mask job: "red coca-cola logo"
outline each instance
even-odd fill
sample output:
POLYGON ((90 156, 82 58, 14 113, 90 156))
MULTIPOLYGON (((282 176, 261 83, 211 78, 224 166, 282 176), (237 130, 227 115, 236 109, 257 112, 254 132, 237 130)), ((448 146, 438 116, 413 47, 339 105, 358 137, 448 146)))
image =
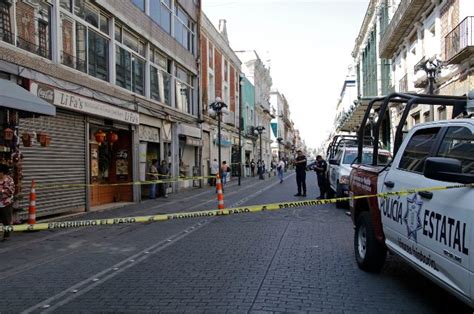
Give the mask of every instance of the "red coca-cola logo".
POLYGON ((53 104, 54 102, 54 89, 44 86, 38 86, 37 92, 37 96, 53 104))

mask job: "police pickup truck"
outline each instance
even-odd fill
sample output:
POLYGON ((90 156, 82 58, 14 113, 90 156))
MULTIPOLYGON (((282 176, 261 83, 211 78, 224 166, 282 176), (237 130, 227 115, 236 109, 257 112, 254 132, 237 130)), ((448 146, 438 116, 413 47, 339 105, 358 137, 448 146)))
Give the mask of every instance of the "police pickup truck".
MULTIPOLYGON (((382 269, 388 251, 399 256, 420 272, 474 308, 474 139, 474 119, 466 118, 428 123, 417 125, 403 138, 402 128, 412 106, 419 104, 453 106, 453 115, 460 113, 466 117, 472 117, 474 106, 471 97, 416 95, 395 93, 388 96, 373 99, 369 104, 368 111, 373 106, 380 105, 378 121, 374 128, 374 156, 377 156, 380 124, 389 105, 395 103, 406 104, 400 123, 395 135, 393 161, 388 165, 378 165, 375 157, 368 165, 362 162, 362 148, 360 143, 358 149, 358 163, 354 164, 350 177, 351 215, 355 228, 354 242, 355 256, 360 269, 376 273, 382 269), (393 193, 405 190, 406 193, 393 193)), ((366 111, 358 134, 360 138, 364 136, 368 114, 366 111)))

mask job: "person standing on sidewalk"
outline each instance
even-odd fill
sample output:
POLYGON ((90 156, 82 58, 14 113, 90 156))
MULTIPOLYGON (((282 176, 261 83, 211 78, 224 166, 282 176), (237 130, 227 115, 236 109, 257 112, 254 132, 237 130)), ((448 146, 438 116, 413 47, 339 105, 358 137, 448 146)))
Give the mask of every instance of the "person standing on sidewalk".
POLYGON ((285 168, 285 162, 281 158, 276 167, 277 174, 279 179, 280 179, 280 184, 283 183, 283 176, 285 168))
MULTIPOLYGON (((159 167, 158 168, 159 179, 162 180, 170 179, 169 178, 169 169, 166 160, 162 160, 159 167)), ((167 198, 168 197, 166 192, 168 184, 167 182, 160 182, 159 185, 159 194, 165 198, 167 198)))
POLYGON ((228 173, 230 168, 225 160, 224 162, 223 160, 221 168, 222 176, 222 185, 225 186, 227 182, 228 173))
POLYGON ((255 177, 255 167, 256 165, 253 159, 252 159, 250 163, 251 171, 251 176, 254 177, 255 177))
POLYGON ((327 188, 327 180, 326 175, 327 169, 327 165, 326 161, 319 154, 316 158, 316 163, 315 168, 314 168, 317 175, 318 185, 318 186, 320 190, 320 195, 317 199, 324 199, 326 198, 327 188))
POLYGON ((150 168, 149 169, 149 178, 152 182, 150 186, 149 199, 155 199, 156 197, 156 187, 157 183, 155 181, 159 180, 158 179, 158 171, 157 166, 158 160, 156 159, 152 159, 150 168))
MULTIPOLYGON (((0 202, 0 222, 5 226, 13 224, 13 200, 15 189, 15 185, 13 179, 8 175, 9 171, 9 167, 4 164, 0 164, 0 185, 1 189, 0 202)), ((5 231, 4 234, 4 240, 9 237, 10 233, 5 231)))
POLYGON ((298 193, 293 196, 301 196, 306 197, 306 171, 307 161, 301 150, 297 150, 297 157, 295 158, 296 178, 298 193))
POLYGON ((212 177, 210 183, 211 181, 211 186, 216 186, 216 177, 219 171, 219 165, 217 161, 217 159, 214 159, 211 165, 210 173, 212 177))

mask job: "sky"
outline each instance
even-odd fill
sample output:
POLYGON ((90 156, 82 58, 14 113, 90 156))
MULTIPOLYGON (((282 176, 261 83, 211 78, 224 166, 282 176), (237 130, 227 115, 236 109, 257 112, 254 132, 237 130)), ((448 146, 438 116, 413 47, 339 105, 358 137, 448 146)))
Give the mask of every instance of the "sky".
POLYGON ((217 28, 219 19, 227 19, 227 29, 230 45, 235 50, 256 50, 263 62, 269 61, 274 88, 283 93, 289 102, 291 117, 306 143, 310 148, 317 148, 327 137, 328 133, 332 130, 337 102, 349 67, 353 61, 351 54, 368 5, 369 0, 202 0, 204 12, 217 28))

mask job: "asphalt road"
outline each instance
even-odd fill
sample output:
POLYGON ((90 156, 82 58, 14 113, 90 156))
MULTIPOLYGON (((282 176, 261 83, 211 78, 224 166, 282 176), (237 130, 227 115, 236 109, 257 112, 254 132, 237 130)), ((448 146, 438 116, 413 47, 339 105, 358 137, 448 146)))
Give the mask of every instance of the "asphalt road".
MULTIPOLYGON (((55 312, 59 313, 82 312, 216 312, 364 312, 468 313, 471 309, 391 255, 381 274, 373 275, 360 271, 355 264, 353 249, 353 229, 349 216, 331 204, 312 208, 296 208, 271 212, 169 221, 159 223, 111 226, 16 234, 9 241, 0 243, 0 313, 21 312, 55 312)), ((204 188, 173 195, 167 200, 160 199, 105 212, 91 213, 76 218, 87 219, 209 209, 218 207, 214 189, 204 188)), ((282 185, 274 177, 264 180, 248 179, 238 188, 233 180, 226 189, 225 200, 226 206, 270 203, 302 199, 295 197, 295 175, 290 173, 282 185)), ((318 197, 316 179, 313 173, 308 173, 308 200, 318 197)))

